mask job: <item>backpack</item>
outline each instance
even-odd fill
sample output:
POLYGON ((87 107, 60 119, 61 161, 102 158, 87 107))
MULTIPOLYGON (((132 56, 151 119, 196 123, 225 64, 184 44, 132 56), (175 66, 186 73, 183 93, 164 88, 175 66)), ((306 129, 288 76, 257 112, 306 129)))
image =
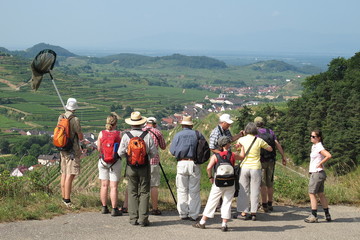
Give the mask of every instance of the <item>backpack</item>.
POLYGON ((120 137, 120 132, 118 131, 113 131, 111 132, 103 130, 102 132, 102 136, 100 144, 101 154, 102 160, 106 163, 113 163, 119 159, 119 154, 118 156, 117 152, 121 138, 120 137))
POLYGON ((264 149, 261 149, 260 156, 261 162, 264 162, 273 161, 276 159, 275 142, 274 136, 271 133, 269 129, 268 130, 267 128, 265 133, 258 133, 258 137, 259 137, 262 139, 274 149, 272 150, 274 151, 270 152, 264 149))
POLYGON ((230 159, 232 155, 232 151, 228 151, 228 152, 225 156, 221 156, 219 153, 215 153, 215 155, 217 159, 217 163, 215 166, 215 185, 218 187, 226 187, 233 186, 235 183, 235 175, 234 168, 231 163, 230 159))
POLYGON ((205 138, 201 138, 200 135, 201 134, 197 131, 195 131, 196 133, 197 139, 196 156, 195 163, 198 164, 202 164, 206 162, 207 162, 210 157, 210 150, 209 145, 205 138))
POLYGON ((53 143, 56 148, 61 151, 68 151, 73 148, 72 147, 73 145, 73 141, 70 137, 70 120, 74 117, 76 116, 72 115, 68 118, 63 114, 60 116, 62 116, 54 130, 53 139, 53 143))
POLYGON ((127 164, 131 166, 140 167, 146 166, 149 163, 147 154, 145 141, 143 140, 146 135, 149 132, 145 131, 138 137, 134 137, 130 132, 125 132, 128 136, 130 139, 127 150, 127 164))

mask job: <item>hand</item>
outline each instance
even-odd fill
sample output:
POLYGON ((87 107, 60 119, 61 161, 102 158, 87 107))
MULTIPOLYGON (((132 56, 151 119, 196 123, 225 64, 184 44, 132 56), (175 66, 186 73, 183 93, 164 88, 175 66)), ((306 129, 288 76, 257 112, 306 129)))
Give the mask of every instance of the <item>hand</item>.
POLYGON ((282 161, 283 166, 286 166, 287 162, 287 159, 284 157, 283 156, 282 161))
POLYGON ((212 185, 214 182, 214 178, 211 178, 209 179, 212 185))

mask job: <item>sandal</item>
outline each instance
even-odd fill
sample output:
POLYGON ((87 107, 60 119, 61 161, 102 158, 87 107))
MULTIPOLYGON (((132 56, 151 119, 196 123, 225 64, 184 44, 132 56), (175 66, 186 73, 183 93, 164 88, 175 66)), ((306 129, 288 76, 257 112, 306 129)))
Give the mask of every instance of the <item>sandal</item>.
POLYGON ((123 212, 121 213, 128 213, 128 209, 126 207, 122 207, 120 210, 123 212))
POLYGON ((161 215, 162 214, 160 210, 158 209, 153 209, 151 212, 152 215, 161 215))

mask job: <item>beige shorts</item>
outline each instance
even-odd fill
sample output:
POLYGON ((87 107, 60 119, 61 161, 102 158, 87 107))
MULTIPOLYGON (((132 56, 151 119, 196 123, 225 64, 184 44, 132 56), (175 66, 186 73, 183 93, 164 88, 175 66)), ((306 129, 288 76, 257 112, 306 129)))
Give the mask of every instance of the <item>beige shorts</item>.
POLYGON ((150 187, 158 187, 160 184, 160 167, 157 163, 156 165, 151 165, 151 176, 150 187))
POLYGON ((80 173, 80 156, 76 156, 70 152, 60 151, 61 161, 61 172, 62 174, 71 175, 79 175, 80 173))
POLYGON ((115 164, 108 164, 103 161, 99 159, 98 163, 99 177, 100 180, 109 180, 115 182, 116 182, 120 181, 121 175, 121 169, 122 163, 120 158, 115 164))
POLYGON ((261 163, 262 167, 262 177, 261 186, 272 187, 273 187, 274 181, 274 177, 275 161, 269 161, 267 162, 263 162, 261 163))

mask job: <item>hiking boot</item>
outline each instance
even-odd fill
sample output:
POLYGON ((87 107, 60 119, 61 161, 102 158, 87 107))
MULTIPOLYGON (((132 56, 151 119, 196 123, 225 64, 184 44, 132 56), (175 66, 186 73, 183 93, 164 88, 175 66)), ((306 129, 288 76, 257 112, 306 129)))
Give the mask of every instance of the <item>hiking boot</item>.
POLYGON ((271 213, 273 210, 273 206, 268 206, 268 209, 271 213))
POLYGON ((104 214, 109 214, 110 212, 107 206, 102 206, 102 210, 101 213, 104 214))
POLYGON ((111 212, 111 216, 114 216, 112 217, 117 216, 122 216, 123 215, 122 211, 121 211, 117 208, 113 208, 111 212))
POLYGON ((160 215, 163 213, 158 209, 153 209, 151 212, 152 215, 160 215))
POLYGON ((256 221, 256 215, 251 215, 251 219, 252 221, 256 221))
POLYGON ((268 213, 269 211, 269 207, 265 207, 263 205, 260 209, 260 212, 268 213))
POLYGON ((328 222, 332 221, 331 216, 329 213, 327 214, 325 214, 325 218, 327 222, 328 222))
POLYGON ((205 224, 200 224, 200 222, 198 222, 192 225, 192 226, 196 228, 205 229, 205 227, 206 229, 205 224))
POLYGON ((318 221, 318 217, 315 217, 315 216, 311 214, 310 216, 303 220, 307 223, 317 223, 318 221))
POLYGON ((126 207, 122 207, 120 210, 123 212, 121 213, 128 213, 128 209, 126 207))
POLYGON ((226 225, 227 226, 222 226, 221 229, 222 232, 227 232, 228 230, 228 226, 226 225))
POLYGON ((142 227, 146 227, 150 225, 149 219, 148 221, 147 219, 142 222, 138 224, 142 225, 140 226, 142 227))

